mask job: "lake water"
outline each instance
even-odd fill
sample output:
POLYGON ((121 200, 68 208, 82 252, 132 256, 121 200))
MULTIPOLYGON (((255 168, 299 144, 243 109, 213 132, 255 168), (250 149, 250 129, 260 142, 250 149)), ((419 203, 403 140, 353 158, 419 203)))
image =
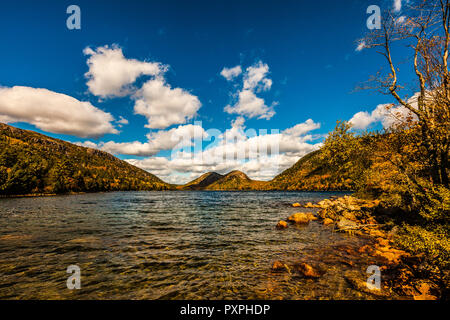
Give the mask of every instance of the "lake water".
POLYGON ((290 205, 295 202, 317 201, 342 193, 296 192, 181 192, 121 192, 34 198, 0 199, 0 298, 5 299, 366 299, 371 297, 350 288, 343 276, 344 272, 355 271, 366 277, 365 270, 371 263, 370 259, 351 254, 368 240, 333 232, 333 227, 326 227, 315 221, 303 227, 290 226, 287 230, 275 230, 276 223, 299 210, 290 205), (309 263, 326 272, 318 279, 307 279, 294 272, 279 273, 271 271, 271 265, 277 259, 289 265, 301 261, 309 263), (70 265, 78 265, 81 270, 81 290, 68 290, 66 286, 67 275, 66 268, 70 265))

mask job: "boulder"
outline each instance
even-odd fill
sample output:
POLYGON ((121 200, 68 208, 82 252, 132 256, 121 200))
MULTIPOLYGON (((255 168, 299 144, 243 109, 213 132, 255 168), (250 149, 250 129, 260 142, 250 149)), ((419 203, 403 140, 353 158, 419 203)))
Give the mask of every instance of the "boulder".
POLYGON ((345 211, 342 216, 347 219, 350 220, 354 221, 358 221, 354 213, 353 213, 349 211, 345 211))
POLYGON ((319 272, 314 268, 310 265, 306 263, 302 263, 295 265, 295 270, 302 274, 304 277, 311 278, 317 278, 321 276, 319 272))
POLYGON ((302 207, 307 208, 320 208, 320 206, 318 205, 313 204, 310 202, 309 202, 302 207))
POLYGON ((299 203, 295 203, 291 205, 294 207, 301 207, 301 204, 299 203))
POLYGON ((323 220, 323 224, 325 225, 329 225, 334 223, 334 221, 332 219, 326 218, 323 220))
POLYGON ((392 264, 396 265, 401 262, 402 257, 408 257, 409 255, 408 253, 402 250, 396 249, 390 246, 388 240, 379 237, 373 245, 365 245, 359 249, 359 253, 366 253, 371 256, 381 258, 388 264, 392 264))
POLYGON ((308 224, 310 220, 310 218, 307 213, 303 213, 299 212, 292 215, 288 218, 288 221, 293 223, 300 224, 308 224))
POLYGON ((358 211, 362 208, 360 206, 351 204, 347 204, 349 205, 346 205, 346 208, 351 211, 358 211))
POLYGON ((317 212, 317 214, 320 218, 324 219, 327 218, 327 214, 326 210, 321 210, 317 212))
POLYGON ((310 221, 315 221, 319 219, 312 213, 309 212, 307 213, 306 214, 310 221))
POLYGON ((276 226, 277 229, 283 229, 288 228, 288 225, 286 221, 280 220, 276 226))
POLYGON ((420 293, 419 295, 415 295, 413 296, 414 300, 437 300, 437 298, 435 295, 431 294, 433 287, 428 283, 424 282, 417 286, 417 291, 421 292, 420 293))
POLYGON ((337 227, 342 230, 349 229, 353 229, 357 227, 358 225, 357 223, 348 219, 344 217, 342 217, 337 224, 337 227))
POLYGON ((333 203, 332 202, 332 201, 328 199, 324 199, 326 200, 323 200, 319 202, 318 201, 318 205, 321 206, 319 207, 325 209, 331 207, 333 203))
POLYGON ((284 271, 286 268, 285 264, 284 264, 278 260, 274 262, 271 269, 273 270, 271 271, 284 271))
POLYGON ((355 272, 351 271, 352 272, 347 272, 344 274, 344 278, 350 286, 351 287, 355 290, 374 295, 380 297, 386 297, 390 295, 384 290, 373 287, 368 286, 367 282, 367 278, 366 275, 362 276, 359 274, 355 272))

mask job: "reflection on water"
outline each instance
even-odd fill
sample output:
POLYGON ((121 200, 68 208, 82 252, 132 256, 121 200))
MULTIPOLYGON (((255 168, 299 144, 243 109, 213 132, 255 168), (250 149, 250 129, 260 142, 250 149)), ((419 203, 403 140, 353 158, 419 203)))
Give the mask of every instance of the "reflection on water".
POLYGON ((371 298, 351 289, 343 278, 343 272, 354 269, 363 275, 370 261, 365 261, 361 258, 355 263, 351 255, 365 240, 336 233, 315 221, 304 227, 292 227, 282 231, 274 229, 276 222, 299 210, 291 207, 293 202, 316 201, 330 197, 334 193, 274 192, 119 192, 38 198, 0 199, 0 298, 7 299, 263 299, 348 299, 371 298), (275 259, 291 264, 302 260, 314 264, 327 272, 319 279, 306 279, 294 274, 272 272, 270 268, 275 259), (66 267, 73 264, 81 267, 81 290, 70 291, 66 287, 66 267))

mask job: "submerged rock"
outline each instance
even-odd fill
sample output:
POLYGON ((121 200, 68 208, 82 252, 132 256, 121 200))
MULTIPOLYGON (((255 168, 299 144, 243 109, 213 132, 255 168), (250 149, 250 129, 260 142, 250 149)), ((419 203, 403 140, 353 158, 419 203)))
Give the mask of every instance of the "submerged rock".
POLYGON ((305 277, 310 278, 319 278, 321 275, 317 270, 310 265, 306 263, 301 263, 296 265, 295 266, 295 270, 301 274, 305 277))
POLYGON ((376 243, 372 245, 365 245, 361 247, 358 251, 361 253, 365 253, 371 256, 381 258, 383 259, 385 263, 389 264, 393 264, 395 265, 400 263, 403 257, 409 257, 410 255, 406 252, 402 250, 396 249, 390 246, 388 239, 378 238, 376 243))
POLYGON ((276 226, 277 229, 283 229, 288 228, 288 225, 286 221, 280 220, 276 226))
POLYGON ((282 271, 286 270, 286 265, 281 262, 277 260, 277 261, 274 262, 271 269, 273 270, 271 271, 282 271))
POLYGON ((344 279, 346 280, 350 287, 351 287, 355 290, 366 293, 381 297, 385 297, 389 296, 387 292, 381 289, 382 288, 378 289, 377 288, 373 286, 369 287, 367 283, 367 278, 364 276, 362 276, 356 272, 348 272, 344 274, 344 279))
POLYGON ((293 223, 300 224, 308 224, 311 219, 310 218, 307 213, 303 213, 299 212, 292 215, 288 218, 288 221, 293 223))

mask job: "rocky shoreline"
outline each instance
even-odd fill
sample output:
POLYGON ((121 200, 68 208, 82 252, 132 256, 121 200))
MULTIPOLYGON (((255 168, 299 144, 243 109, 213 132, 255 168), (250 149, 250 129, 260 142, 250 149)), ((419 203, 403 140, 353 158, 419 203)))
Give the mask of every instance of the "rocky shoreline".
MULTIPOLYGON (((275 228, 279 230, 287 229, 290 225, 295 226, 308 224, 312 221, 317 221, 327 227, 332 232, 341 232, 353 236, 364 237, 369 243, 362 246, 355 252, 353 252, 354 256, 364 256, 374 261, 382 275, 382 284, 380 290, 373 287, 369 288, 366 281, 369 275, 361 278, 361 272, 346 272, 343 276, 348 284, 355 290, 369 294, 379 299, 396 299, 435 300, 442 298, 442 289, 435 281, 420 276, 421 262, 421 256, 413 256, 395 245, 395 236, 399 227, 385 224, 378 217, 384 206, 377 200, 364 200, 349 196, 330 198, 314 204, 310 202, 304 204, 294 203, 291 207, 311 209, 315 212, 298 212, 293 214, 286 219, 279 221, 275 228)), ((280 261, 275 261, 270 269, 274 272, 295 272, 306 278, 318 278, 327 271, 321 270, 304 261, 296 264, 288 265, 280 261)), ((347 262, 352 265, 352 260, 347 262)), ((342 250, 350 250, 348 247, 342 250)))

